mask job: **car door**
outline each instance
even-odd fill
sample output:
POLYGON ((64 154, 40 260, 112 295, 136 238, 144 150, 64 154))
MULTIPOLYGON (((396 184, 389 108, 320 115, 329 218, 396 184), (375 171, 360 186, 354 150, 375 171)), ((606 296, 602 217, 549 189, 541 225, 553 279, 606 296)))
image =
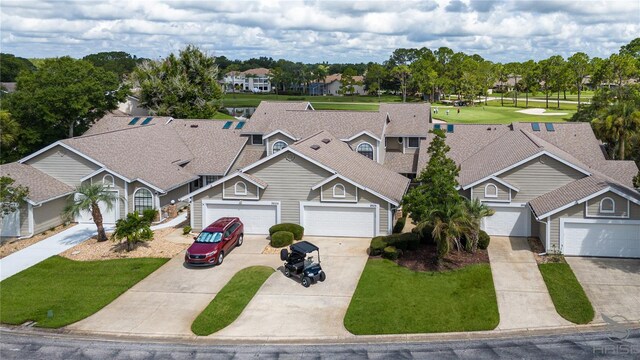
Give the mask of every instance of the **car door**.
POLYGON ((223 234, 223 248, 226 254, 227 253, 233 243, 233 239, 232 234, 233 226, 232 224, 223 234))

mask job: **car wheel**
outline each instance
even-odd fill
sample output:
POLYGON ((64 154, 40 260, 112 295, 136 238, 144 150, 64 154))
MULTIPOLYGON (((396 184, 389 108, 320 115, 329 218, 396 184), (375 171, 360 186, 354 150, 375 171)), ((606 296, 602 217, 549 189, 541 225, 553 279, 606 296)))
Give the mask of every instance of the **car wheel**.
POLYGON ((305 277, 302 278, 301 283, 304 287, 308 288, 311 284, 311 280, 310 278, 305 276, 305 277))
POLYGON ((217 265, 221 265, 223 263, 224 257, 224 252, 221 252, 219 255, 217 263, 217 265))
POLYGON ((321 282, 325 281, 326 277, 326 274, 323 272, 321 272, 319 276, 319 281, 321 282))
POLYGON ((238 239, 237 244, 236 246, 239 247, 243 244, 243 235, 241 234, 238 239))
POLYGON ((291 277, 291 273, 289 269, 285 267, 284 270, 284 275, 287 277, 291 277))

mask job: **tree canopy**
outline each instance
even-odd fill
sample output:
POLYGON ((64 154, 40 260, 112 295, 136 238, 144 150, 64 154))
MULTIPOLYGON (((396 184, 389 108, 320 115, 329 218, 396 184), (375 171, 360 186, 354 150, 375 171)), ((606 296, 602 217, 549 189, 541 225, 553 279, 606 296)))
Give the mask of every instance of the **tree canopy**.
POLYGON ((134 54, 133 56, 125 52, 119 51, 113 51, 111 52, 102 52, 85 56, 83 60, 91 62, 93 65, 115 73, 122 79, 131 73, 135 68, 139 64, 149 59, 137 58, 134 54))
POLYGON ((0 53, 0 82, 15 82, 20 72, 24 71, 31 72, 35 71, 36 67, 28 59, 17 57, 12 54, 0 53))
POLYGON ((29 192, 29 188, 21 185, 14 186, 15 180, 7 176, 2 176, 0 179, 0 218, 1 218, 17 210, 27 199, 29 192))
POLYGON ((133 85, 140 88, 140 104, 149 110, 153 115, 170 116, 178 118, 212 118, 220 107, 222 94, 221 89, 217 81, 218 75, 218 68, 213 57, 209 56, 193 45, 189 45, 176 56, 173 52, 166 59, 159 61, 147 61, 137 67, 133 74, 133 85))

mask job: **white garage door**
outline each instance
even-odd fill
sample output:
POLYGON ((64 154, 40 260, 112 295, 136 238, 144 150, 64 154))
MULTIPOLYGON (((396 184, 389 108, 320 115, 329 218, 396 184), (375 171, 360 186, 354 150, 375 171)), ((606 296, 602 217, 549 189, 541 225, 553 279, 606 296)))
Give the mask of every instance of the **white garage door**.
POLYGON ((20 210, 18 209, 13 212, 3 216, 0 223, 1 228, 0 229, 0 236, 5 237, 16 237, 20 236, 20 210))
POLYGON ((252 204, 225 204, 217 203, 215 204, 205 204, 203 211, 203 227, 205 227, 222 217, 238 217, 244 223, 244 230, 246 234, 269 234, 268 229, 278 222, 277 205, 273 204, 266 204, 262 205, 252 204))
POLYGON ((371 237, 375 236, 376 222, 376 207, 331 206, 304 205, 301 217, 301 222, 305 229, 305 235, 326 236, 361 237, 371 237))
MULTIPOLYGON (((108 224, 115 224, 117 217, 118 209, 120 200, 117 200, 112 206, 111 210, 108 210, 106 204, 102 202, 99 203, 100 212, 103 218, 103 224, 107 225, 108 224)), ((90 211, 82 211, 79 215, 76 220, 79 223, 93 223, 93 217, 90 211)), ((78 194, 75 195, 78 196, 78 194)))
POLYGON ((491 208, 495 210, 495 214, 489 217, 485 217, 483 220, 482 229, 486 231, 489 235, 508 236, 530 236, 530 212, 528 207, 511 207, 491 206, 491 208))
POLYGON ((564 222, 561 228, 562 235, 563 251, 564 255, 589 256, 616 257, 631 257, 640 258, 640 224, 608 223, 594 223, 564 222))

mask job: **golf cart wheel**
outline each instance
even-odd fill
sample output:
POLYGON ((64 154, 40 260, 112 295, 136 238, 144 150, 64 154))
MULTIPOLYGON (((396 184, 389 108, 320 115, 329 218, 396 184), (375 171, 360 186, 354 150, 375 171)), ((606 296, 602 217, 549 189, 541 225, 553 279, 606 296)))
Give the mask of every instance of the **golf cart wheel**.
POLYGON ((239 247, 243 244, 243 234, 241 234, 238 239, 237 244, 236 246, 239 247))
POLYGON ((302 278, 301 283, 304 287, 308 288, 311 284, 312 283, 311 278, 305 276, 305 277, 302 278))
POLYGON ((291 273, 289 269, 285 267, 284 270, 284 275, 287 277, 291 277, 291 273))
POLYGON ((281 249, 280 253, 280 257, 281 261, 286 261, 288 257, 289 254, 287 249, 281 249))
POLYGON ((224 252, 221 252, 219 255, 217 263, 217 265, 221 265, 223 263, 224 257, 224 252))
POLYGON ((319 277, 319 281, 322 282, 326 280, 326 275, 323 271, 322 273, 320 273, 319 277))

